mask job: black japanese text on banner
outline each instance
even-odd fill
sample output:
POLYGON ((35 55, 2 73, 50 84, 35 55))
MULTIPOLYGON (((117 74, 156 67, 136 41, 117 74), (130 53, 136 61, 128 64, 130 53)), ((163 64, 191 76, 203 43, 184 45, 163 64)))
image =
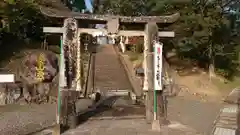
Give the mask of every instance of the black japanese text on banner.
POLYGON ((159 42, 156 42, 154 45, 154 89, 157 90, 162 90, 162 54, 163 44, 159 42))

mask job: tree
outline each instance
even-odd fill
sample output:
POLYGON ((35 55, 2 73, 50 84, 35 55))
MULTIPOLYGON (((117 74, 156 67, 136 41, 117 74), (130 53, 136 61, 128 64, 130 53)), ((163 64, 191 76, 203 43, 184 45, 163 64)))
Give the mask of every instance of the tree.
POLYGON ((42 31, 41 27, 44 23, 47 20, 41 14, 38 9, 38 2, 40 1, 30 0, 22 0, 18 1, 12 0, 5 0, 1 2, 0 7, 1 5, 0 10, 1 22, 4 22, 4 25, 0 30, 1 33, 7 33, 17 37, 17 38, 21 39, 25 39, 37 37, 38 38, 42 35, 42 31))
POLYGON ((187 37, 180 39, 180 50, 185 48, 185 52, 190 52, 195 54, 195 57, 192 53, 191 56, 202 64, 206 63, 209 68, 209 73, 210 77, 215 76, 215 68, 219 72, 226 77, 232 75, 237 63, 235 63, 236 57, 238 55, 235 48, 239 45, 234 41, 233 30, 230 26, 230 22, 228 18, 224 15, 224 7, 222 3, 218 1, 209 2, 205 0, 196 0, 192 2, 193 5, 187 11, 182 18, 183 18, 183 22, 185 26, 190 33, 187 37))

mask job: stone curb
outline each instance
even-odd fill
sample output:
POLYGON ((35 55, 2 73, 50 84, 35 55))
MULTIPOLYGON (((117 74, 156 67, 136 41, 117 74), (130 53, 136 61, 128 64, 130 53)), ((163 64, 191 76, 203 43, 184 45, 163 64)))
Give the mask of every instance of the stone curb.
POLYGON ((240 102, 239 103, 240 98, 239 100, 240 94, 240 87, 238 87, 232 90, 232 91, 224 100, 225 103, 234 104, 239 104, 240 102))
POLYGON ((240 98, 240 89, 238 88, 236 88, 232 90, 232 92, 228 95, 224 101, 223 107, 220 111, 219 114, 214 122, 213 127, 211 134, 212 135, 236 135, 240 134, 239 131, 239 123, 238 119, 239 115, 240 108, 239 110, 238 98, 240 98))

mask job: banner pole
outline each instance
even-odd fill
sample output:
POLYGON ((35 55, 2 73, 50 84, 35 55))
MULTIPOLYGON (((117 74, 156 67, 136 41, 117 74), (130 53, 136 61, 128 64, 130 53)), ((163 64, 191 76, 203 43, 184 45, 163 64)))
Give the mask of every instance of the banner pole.
MULTIPOLYGON (((60 114, 61 108, 60 110, 61 102, 61 95, 60 91, 61 87, 60 89, 60 83, 58 86, 58 100, 57 105, 58 103, 57 108, 57 124, 60 124, 60 114)), ((63 52, 63 48, 62 50, 63 44, 62 46, 63 43, 62 38, 63 38, 61 35, 60 40, 60 63, 62 63, 63 62, 62 58, 63 52)), ((59 84, 60 82, 60 76, 59 78, 59 84)))

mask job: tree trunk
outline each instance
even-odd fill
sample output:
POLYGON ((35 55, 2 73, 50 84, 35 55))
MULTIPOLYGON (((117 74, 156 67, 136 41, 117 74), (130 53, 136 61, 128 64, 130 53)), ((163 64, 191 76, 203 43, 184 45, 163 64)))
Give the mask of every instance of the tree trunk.
POLYGON ((213 47, 212 43, 210 43, 209 50, 209 61, 210 59, 209 66, 209 78, 211 82, 213 76, 214 78, 215 76, 215 66, 214 62, 215 64, 214 60, 213 51, 213 47))
POLYGON ((211 82, 212 78, 214 78, 216 76, 215 73, 215 67, 214 63, 210 63, 209 66, 209 74, 210 80, 211 82))

